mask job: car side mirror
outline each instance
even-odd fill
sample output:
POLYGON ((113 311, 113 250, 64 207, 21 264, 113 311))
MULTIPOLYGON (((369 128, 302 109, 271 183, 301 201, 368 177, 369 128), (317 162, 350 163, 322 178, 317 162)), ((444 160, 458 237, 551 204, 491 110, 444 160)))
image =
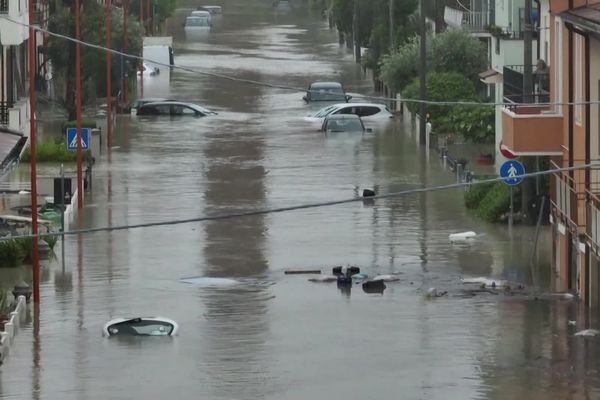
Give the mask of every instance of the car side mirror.
POLYGON ((308 103, 308 98, 305 94, 305 97, 304 95, 302 99, 306 102, 308 103))
POLYGON ((366 131, 365 132, 369 133, 373 132, 373 128, 368 128, 364 130, 366 131))
POLYGON ((350 102, 348 101, 352 99, 352 96, 350 95, 346 95, 345 98, 346 98, 346 102, 350 102))

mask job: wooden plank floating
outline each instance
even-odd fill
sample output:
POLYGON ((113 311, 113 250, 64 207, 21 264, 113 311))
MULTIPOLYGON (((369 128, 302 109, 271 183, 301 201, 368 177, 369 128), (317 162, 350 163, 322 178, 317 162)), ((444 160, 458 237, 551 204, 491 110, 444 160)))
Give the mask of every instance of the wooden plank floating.
POLYGON ((284 271, 285 274, 321 274, 321 270, 319 269, 289 269, 284 271))

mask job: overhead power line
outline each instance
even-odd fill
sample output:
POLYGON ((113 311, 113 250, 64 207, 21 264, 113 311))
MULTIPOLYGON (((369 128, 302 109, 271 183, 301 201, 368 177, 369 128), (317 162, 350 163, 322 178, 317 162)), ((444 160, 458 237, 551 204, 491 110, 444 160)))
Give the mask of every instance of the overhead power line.
MULTIPOLYGON (((128 53, 79 40, 73 37, 61 34, 44 29, 36 25, 32 25, 14 20, 4 15, 0 15, 1 18, 18 25, 25 27, 31 27, 35 30, 46 34, 52 36, 79 44, 91 48, 131 59, 148 62, 156 65, 211 77, 221 79, 263 87, 301 92, 307 92, 307 88, 300 88, 287 85, 266 82, 236 77, 228 75, 211 72, 191 67, 172 65, 137 55, 128 53)), ((524 103, 500 102, 453 101, 439 101, 404 98, 399 99, 390 97, 364 95, 359 93, 360 98, 372 100, 411 103, 419 104, 424 103, 429 105, 448 106, 498 106, 513 107, 544 106, 579 105, 594 104, 600 104, 600 100, 590 101, 564 102, 524 103)))
MULTIPOLYGON (((75 235, 96 233, 155 227, 224 220, 255 216, 309 209, 328 207, 364 201, 400 197, 410 195, 467 187, 468 186, 503 181, 503 177, 498 177, 467 183, 456 183, 429 187, 425 187, 381 194, 371 197, 357 197, 320 202, 300 204, 292 206, 269 208, 208 216, 202 216, 189 218, 133 224, 87 228, 61 232, 52 232, 34 235, 25 235, 0 238, 0 242, 15 239, 49 236, 75 235)), ((561 172, 571 171, 593 167, 600 167, 600 159, 593 162, 571 167, 559 168, 517 175, 513 178, 527 178, 561 172)))

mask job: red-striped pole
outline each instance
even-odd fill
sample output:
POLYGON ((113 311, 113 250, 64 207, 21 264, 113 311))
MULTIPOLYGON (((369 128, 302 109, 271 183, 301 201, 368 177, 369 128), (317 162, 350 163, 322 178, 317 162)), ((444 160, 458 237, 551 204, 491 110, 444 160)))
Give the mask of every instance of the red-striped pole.
MULTIPOLYGON (((32 226, 32 234, 37 235, 38 231, 37 196, 36 146, 36 104, 35 81, 37 74, 37 68, 35 60, 35 30, 33 29, 34 15, 34 4, 33 0, 29 0, 28 6, 29 24, 28 54, 29 60, 29 86, 30 108, 30 140, 31 160, 30 164, 31 194, 32 226)), ((33 292, 33 297, 34 303, 40 303, 40 275, 39 252, 39 246, 38 237, 33 237, 32 260, 33 292)))
MULTIPOLYGON (((106 51, 106 80, 107 102, 107 144, 109 148, 112 147, 112 85, 112 76, 111 51, 106 51)), ((112 7, 111 0, 106 0, 106 45, 107 49, 111 49, 111 27, 112 7)))
MULTIPOLYGON (((82 123, 81 118, 81 64, 80 66, 81 51, 79 41, 76 44, 75 76, 76 106, 76 127, 77 149, 76 160, 77 158, 77 171, 78 209, 81 210, 83 206, 83 177, 82 164, 83 158, 81 136, 81 127, 82 123)), ((76 40, 80 41, 80 0, 75 0, 75 36, 76 40)))

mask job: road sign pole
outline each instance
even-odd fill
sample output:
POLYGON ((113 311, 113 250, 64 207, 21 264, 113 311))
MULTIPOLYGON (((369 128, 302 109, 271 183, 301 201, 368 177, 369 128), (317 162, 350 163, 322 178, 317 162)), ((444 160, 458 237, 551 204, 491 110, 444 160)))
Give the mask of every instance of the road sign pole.
POLYGON ((513 216, 514 212, 513 211, 514 203, 513 186, 510 186, 510 198, 509 217, 509 233, 512 234, 513 220, 513 216))

